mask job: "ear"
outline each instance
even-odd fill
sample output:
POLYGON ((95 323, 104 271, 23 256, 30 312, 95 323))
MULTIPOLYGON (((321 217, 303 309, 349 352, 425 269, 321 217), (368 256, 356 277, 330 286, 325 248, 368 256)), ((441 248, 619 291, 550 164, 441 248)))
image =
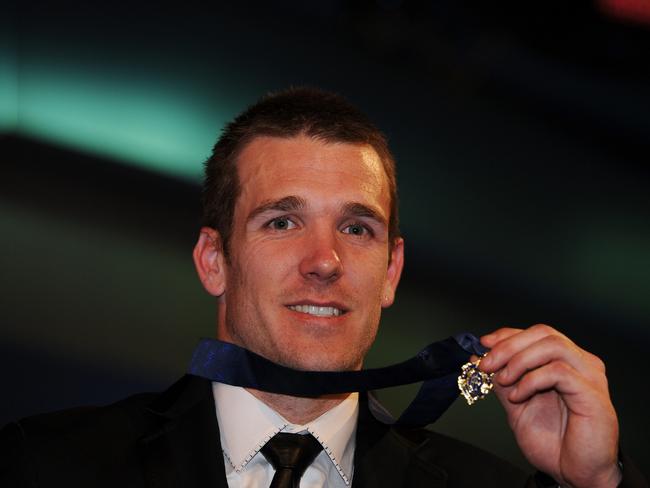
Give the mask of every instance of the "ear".
POLYGON ((382 308, 386 308, 392 305, 395 298, 395 294, 401 275, 404 263, 404 241, 402 237, 395 239, 395 240, 391 254, 390 262, 388 266, 387 273, 382 296, 382 308))
POLYGON ((223 251, 223 243, 220 234, 215 229, 208 227, 201 228, 198 240, 193 252, 193 259, 199 278, 207 292, 214 296, 222 296, 226 290, 226 263, 223 251))

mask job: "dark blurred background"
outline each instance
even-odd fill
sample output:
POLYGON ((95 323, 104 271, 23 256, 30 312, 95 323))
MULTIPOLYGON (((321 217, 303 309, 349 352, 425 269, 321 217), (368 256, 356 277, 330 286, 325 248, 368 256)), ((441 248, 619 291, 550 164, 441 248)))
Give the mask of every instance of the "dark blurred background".
MULTIPOLYGON (((650 8, 647 2, 627 0, 589 2, 343 1, 244 2, 206 9, 190 2, 173 5, 26 2, 6 8, 0 16, 0 325, 0 422, 49 410, 91 403, 108 403, 138 391, 162 389, 182 374, 198 337, 215 335, 215 305, 195 277, 190 255, 198 227, 201 166, 224 123, 265 92, 305 83, 340 92, 367 112, 388 135, 398 161, 402 227, 407 243, 407 265, 396 305, 387 312, 367 365, 378 366, 404 359, 432 341, 465 329, 480 334, 504 325, 552 324, 607 362, 612 395, 620 417, 623 447, 645 471, 650 466, 647 373, 650 309, 650 90, 650 8)), ((472 441, 525 467, 495 398, 470 409, 458 402, 433 428, 472 441)), ((402 388, 382 395, 393 410, 403 408, 414 388, 402 388)))

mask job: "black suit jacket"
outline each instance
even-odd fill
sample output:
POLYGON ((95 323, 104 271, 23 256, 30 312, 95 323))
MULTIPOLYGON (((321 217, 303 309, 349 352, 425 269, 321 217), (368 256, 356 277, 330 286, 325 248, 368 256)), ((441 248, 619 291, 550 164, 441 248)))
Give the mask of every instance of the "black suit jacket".
MULTIPOLYGON (((0 434, 0 487, 146 487, 227 488, 223 459, 211 385, 208 380, 187 375, 162 394, 147 394, 137 395, 106 407, 77 409, 37 416, 7 425, 0 434)), ((362 396, 354 464, 353 487, 417 487, 448 488, 473 486, 498 487, 539 487, 539 479, 530 477, 506 462, 484 451, 451 438, 422 429, 395 429, 379 422, 370 414, 367 397, 362 396)), ((626 486, 642 487, 647 486, 639 473, 626 473, 626 486)))

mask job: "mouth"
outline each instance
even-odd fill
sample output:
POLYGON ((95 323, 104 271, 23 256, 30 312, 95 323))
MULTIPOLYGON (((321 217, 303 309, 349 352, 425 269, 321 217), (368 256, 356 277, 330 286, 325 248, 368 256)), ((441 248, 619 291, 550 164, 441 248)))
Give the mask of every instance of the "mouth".
POLYGON ((327 306, 307 304, 297 304, 295 305, 287 305, 287 308, 293 311, 314 316, 321 317, 337 317, 345 314, 347 310, 340 308, 336 306, 327 306))

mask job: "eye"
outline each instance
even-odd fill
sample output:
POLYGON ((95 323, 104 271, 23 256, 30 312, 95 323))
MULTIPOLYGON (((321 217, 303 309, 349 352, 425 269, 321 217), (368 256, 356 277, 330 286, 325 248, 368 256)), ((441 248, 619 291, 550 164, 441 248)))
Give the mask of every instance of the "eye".
POLYGON ((267 225, 270 229, 275 230, 282 231, 292 229, 296 227, 296 224, 287 217, 279 217, 270 221, 267 225))
POLYGON ((354 236, 361 237, 367 236, 371 234, 371 231, 365 226, 361 224, 355 223, 356 224, 351 224, 345 227, 342 232, 346 234, 349 234, 354 236))

